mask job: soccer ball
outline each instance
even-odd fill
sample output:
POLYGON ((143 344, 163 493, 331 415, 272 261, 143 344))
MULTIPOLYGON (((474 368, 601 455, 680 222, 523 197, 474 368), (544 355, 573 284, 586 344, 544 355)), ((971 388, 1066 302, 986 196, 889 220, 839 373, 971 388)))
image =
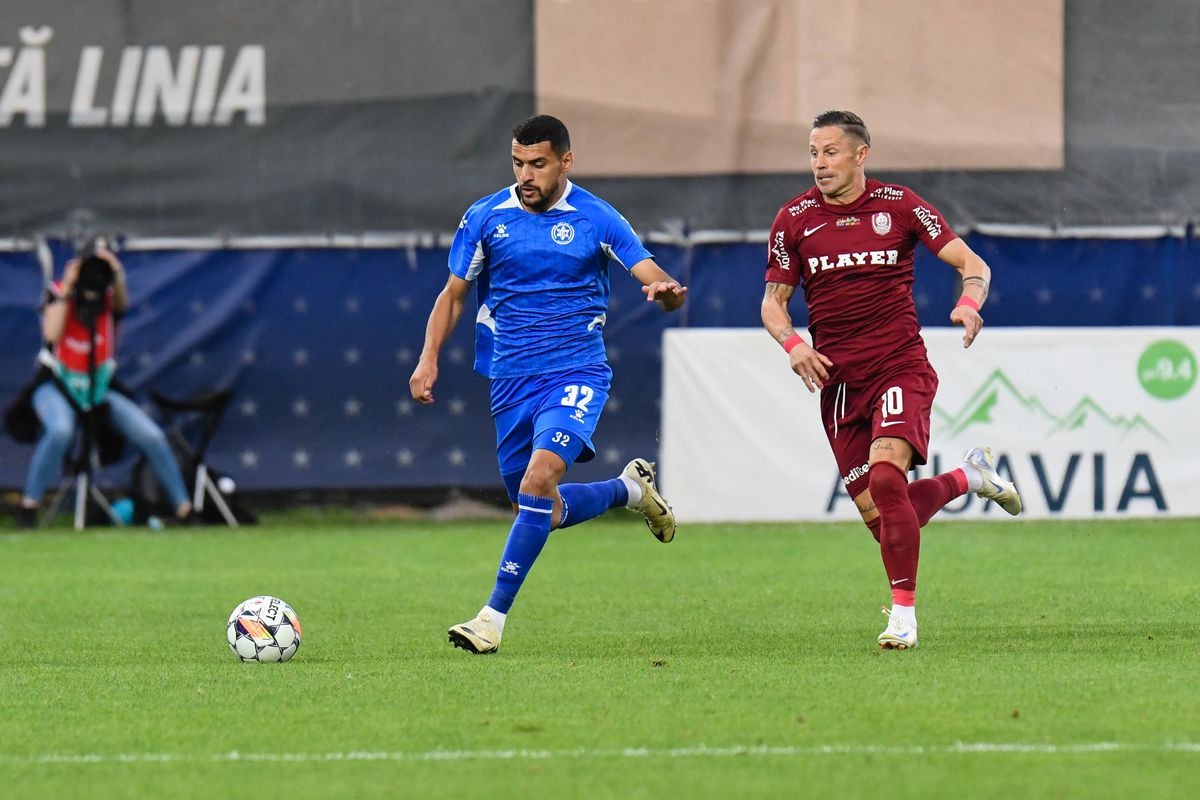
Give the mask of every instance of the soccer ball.
POLYGON ((288 661, 295 653, 301 643, 301 624, 295 612, 286 602, 271 596, 257 596, 246 600, 234 609, 227 622, 227 638, 230 648, 244 662, 269 662, 288 661))

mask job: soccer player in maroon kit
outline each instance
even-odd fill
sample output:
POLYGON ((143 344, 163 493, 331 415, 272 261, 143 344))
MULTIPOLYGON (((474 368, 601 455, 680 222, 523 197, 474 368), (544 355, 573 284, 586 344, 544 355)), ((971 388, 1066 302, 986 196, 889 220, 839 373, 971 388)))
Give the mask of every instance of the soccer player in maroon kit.
POLYGON ((915 605, 920 528, 948 502, 970 491, 997 503, 1010 514, 1020 513, 1022 503, 1014 485, 997 474, 989 447, 971 449, 957 470, 908 484, 907 471, 926 462, 932 404, 938 383, 923 343, 912 296, 914 250, 918 240, 962 275, 963 293, 949 318, 965 328, 964 347, 969 347, 984 325, 979 312, 987 297, 991 270, 950 228, 939 212, 907 187, 866 179, 864 168, 871 142, 864 120, 849 111, 828 111, 815 118, 810 138, 810 159, 816 186, 787 203, 778 214, 771 230, 765 292, 761 310, 764 327, 787 351, 792 369, 811 392, 820 390, 822 420, 844 482, 865 523, 879 543, 892 594, 888 625, 877 641, 884 649, 906 649, 918 645, 915 605), (811 347, 794 331, 787 304, 801 285, 810 314, 811 347))

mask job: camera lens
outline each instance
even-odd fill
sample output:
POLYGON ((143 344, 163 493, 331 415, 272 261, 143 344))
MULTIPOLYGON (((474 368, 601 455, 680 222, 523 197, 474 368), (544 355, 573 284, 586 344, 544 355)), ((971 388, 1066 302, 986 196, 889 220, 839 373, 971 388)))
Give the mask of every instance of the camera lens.
POLYGON ((112 284, 114 277, 111 265, 105 260, 94 255, 85 258, 81 265, 78 280, 78 286, 84 290, 100 292, 106 289, 112 284))

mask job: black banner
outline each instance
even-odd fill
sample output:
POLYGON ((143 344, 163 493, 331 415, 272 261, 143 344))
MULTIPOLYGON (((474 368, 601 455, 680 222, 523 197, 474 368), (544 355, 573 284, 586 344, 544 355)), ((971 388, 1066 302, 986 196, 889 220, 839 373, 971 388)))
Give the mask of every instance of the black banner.
POLYGON ((508 181, 507 142, 514 121, 532 113, 529 4, 489 0, 310 2, 216 0, 208 3, 42 0, 4 3, 0 10, 0 151, 4 152, 0 237, 85 225, 143 236, 381 231, 453 228, 466 201, 463 184, 491 188, 508 181))
MULTIPOLYGON (((0 8, 0 239, 89 228, 140 236, 234 236, 452 230, 468 203, 510 181, 507 135, 513 123, 537 110, 555 113, 563 96, 536 96, 536 70, 571 88, 582 73, 604 80, 598 59, 639 59, 644 75, 670 87, 670 75, 706 69, 718 78, 729 71, 704 50, 676 53, 659 40, 629 50, 580 44, 544 64, 534 62, 535 41, 552 40, 577 18, 569 10, 583 0, 348 0, 344 2, 125 0, 7 0, 0 8), (542 2, 557 4, 551 30, 535 29, 542 2)), ((1063 166, 1012 168, 871 172, 872 176, 907 183, 940 208, 958 228, 975 222, 1078 225, 1187 224, 1200 217, 1200 89, 1194 74, 1195 5, 1189 0, 1162 0, 1147 7, 1114 0, 1067 0, 1063 28, 1063 166)), ((639 230, 766 229, 782 202, 811 186, 805 141, 796 141, 796 169, 787 173, 588 177, 589 152, 598 164, 604 142, 582 135, 576 145, 578 181, 615 204, 639 230)), ((636 151, 639 110, 617 85, 592 111, 610 140, 636 151)), ((678 24, 714 24, 740 6, 733 0, 665 0, 689 12, 678 24)), ((932 83, 910 86, 915 102, 934 92, 952 107, 956 94, 932 83)), ((650 4, 611 0, 588 0, 630 13, 644 13, 650 4)), ((854 59, 846 59, 846 81, 872 82, 879 76, 853 75, 854 59)), ((900 146, 903 137, 893 133, 878 145, 900 146)), ((789 14, 811 13, 797 0, 789 14)), ((802 71, 797 85, 820 80, 802 71)))

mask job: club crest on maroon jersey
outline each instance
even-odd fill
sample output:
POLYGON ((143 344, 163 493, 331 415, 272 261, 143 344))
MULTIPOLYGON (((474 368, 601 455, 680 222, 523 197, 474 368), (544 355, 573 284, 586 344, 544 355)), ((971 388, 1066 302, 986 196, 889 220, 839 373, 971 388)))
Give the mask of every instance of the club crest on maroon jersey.
POLYGON ((879 212, 872 215, 872 226, 875 233, 882 236, 888 234, 892 227, 891 215, 887 212, 879 212))

